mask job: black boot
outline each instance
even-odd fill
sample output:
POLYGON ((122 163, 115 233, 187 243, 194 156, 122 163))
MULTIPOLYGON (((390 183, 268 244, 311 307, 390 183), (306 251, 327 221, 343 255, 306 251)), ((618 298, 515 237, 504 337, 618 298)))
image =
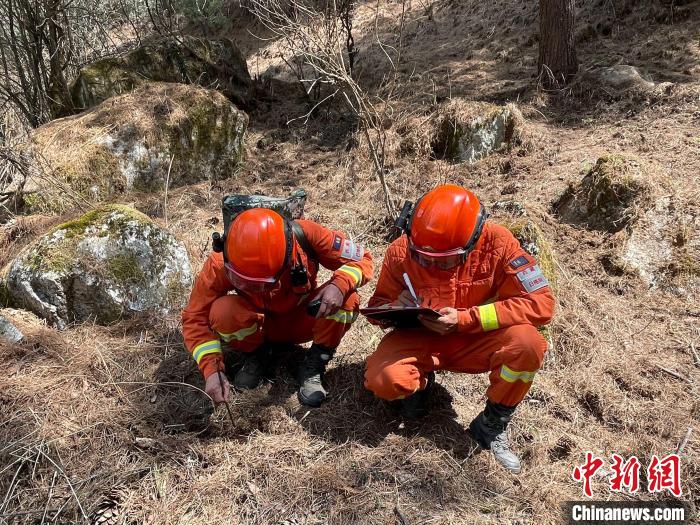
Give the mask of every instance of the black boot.
POLYGON ((416 420, 425 417, 428 412, 428 403, 433 386, 435 382, 435 372, 428 372, 426 387, 399 401, 399 415, 405 420, 416 420))
POLYGON ((479 444, 483 448, 491 451, 495 459, 507 469, 514 473, 519 473, 521 469, 520 461, 517 455, 511 450, 506 428, 512 417, 516 407, 511 407, 487 401, 485 409, 470 423, 469 430, 472 436, 479 444))
POLYGON ((269 363, 270 355, 270 351, 268 345, 262 345, 252 352, 246 353, 241 353, 243 364, 240 370, 235 374, 233 382, 234 387, 239 390, 248 390, 256 388, 260 383, 269 363))
POLYGON ((311 407, 319 407, 325 400, 328 393, 323 386, 323 378, 327 364, 334 355, 335 348, 331 348, 320 345, 314 343, 306 353, 302 362, 300 363, 298 371, 298 379, 300 386, 298 392, 298 398, 300 403, 311 407))

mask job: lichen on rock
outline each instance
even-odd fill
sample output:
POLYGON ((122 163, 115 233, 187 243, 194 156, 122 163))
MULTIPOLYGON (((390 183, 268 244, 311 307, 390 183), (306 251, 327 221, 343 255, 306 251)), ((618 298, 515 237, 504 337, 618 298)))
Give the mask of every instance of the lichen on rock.
POLYGON ((664 196, 659 198, 643 212, 625 240, 618 256, 626 269, 633 269, 649 287, 662 287, 682 295, 700 290, 700 234, 700 221, 696 210, 691 212, 679 207, 672 196, 664 196))
POLYGON ((554 204, 553 211, 563 222, 583 225, 593 229, 612 233, 620 231, 635 221, 642 209, 651 203, 652 188, 646 175, 646 167, 638 160, 617 155, 606 155, 598 159, 595 165, 589 168, 580 183, 571 185, 554 204))
POLYGON ((90 320, 107 323, 135 313, 149 311, 164 312, 181 307, 192 280, 192 273, 186 250, 170 233, 156 225, 148 217, 129 207, 120 205, 109 205, 90 212, 75 220, 59 225, 23 251, 11 264, 7 279, 8 288, 15 302, 42 317, 59 328, 65 328, 69 323, 90 320))
POLYGON ((514 128, 517 122, 522 119, 518 111, 513 105, 499 106, 481 102, 470 102, 458 99, 454 99, 438 111, 434 123, 436 131, 431 140, 431 148, 434 156, 455 162, 462 162, 473 163, 500 149, 509 145, 514 136, 514 128))
POLYGON ((8 319, 4 315, 0 315, 0 339, 12 343, 16 343, 22 341, 24 337, 23 333, 8 319))
POLYGON ((200 85, 207 88, 217 89, 239 107, 246 108, 251 104, 253 84, 245 60, 233 41, 226 38, 209 40, 190 36, 172 36, 153 41, 120 56, 102 59, 82 68, 71 86, 71 98, 77 112, 90 108, 109 98, 126 93, 148 81, 170 82, 200 85))
POLYGON ((456 163, 473 163, 497 151, 507 150, 522 142, 522 128, 524 121, 522 115, 515 105, 499 106, 487 103, 471 101, 455 98, 438 106, 429 116, 419 115, 411 117, 396 130, 401 135, 400 152, 403 156, 426 157, 445 160, 456 163))
POLYGON ((132 191, 155 191, 208 180, 215 181, 231 177, 238 169, 243 157, 243 139, 249 118, 218 92, 184 84, 149 83, 143 85, 129 93, 109 100, 83 114, 54 121, 35 129, 28 148, 40 173, 58 183, 48 187, 39 180, 28 181, 26 187, 35 191, 28 211, 60 212, 74 201, 98 202, 116 194, 132 191), (59 190, 62 198, 56 198, 59 190))

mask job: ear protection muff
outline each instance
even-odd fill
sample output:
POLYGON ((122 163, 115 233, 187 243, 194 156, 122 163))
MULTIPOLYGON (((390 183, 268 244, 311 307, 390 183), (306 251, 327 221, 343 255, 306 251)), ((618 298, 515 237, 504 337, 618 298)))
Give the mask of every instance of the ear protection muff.
POLYGON ((472 235, 467 243, 464 248, 467 254, 473 250, 479 239, 483 230, 484 225, 488 217, 488 214, 484 206, 480 204, 480 209, 477 218, 476 224, 472 235))
MULTIPOLYGON (((309 285, 309 280, 306 266, 304 265, 299 251, 295 249, 295 238, 291 223, 286 217, 282 216, 285 227, 285 257, 283 266, 275 277, 277 280, 286 268, 290 267, 290 262, 295 259, 294 263, 291 267, 290 271, 292 286, 295 290, 298 288, 305 288, 309 285)), ((228 263, 225 247, 226 243, 227 231, 222 234, 215 232, 212 235, 212 248, 214 252, 223 254, 224 264, 228 263)))

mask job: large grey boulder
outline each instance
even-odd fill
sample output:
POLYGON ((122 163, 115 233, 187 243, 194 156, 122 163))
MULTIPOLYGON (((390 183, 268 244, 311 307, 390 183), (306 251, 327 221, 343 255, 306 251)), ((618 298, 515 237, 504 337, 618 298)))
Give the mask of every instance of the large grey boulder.
POLYGON ((514 138, 516 126, 523 122, 520 113, 513 105, 499 106, 486 103, 453 99, 438 110, 433 120, 434 130, 431 141, 431 148, 434 156, 456 162, 473 163, 495 152, 510 146, 514 138))
POLYGON ((31 211, 57 212, 72 201, 102 201, 114 195, 132 191, 156 191, 208 180, 212 182, 231 177, 237 170, 243 158, 243 139, 249 118, 219 92, 185 84, 149 83, 141 86, 130 93, 110 99, 82 114, 53 121, 34 130, 28 149, 42 177, 26 188, 37 191, 27 201, 31 211), (42 182, 47 178, 54 183, 48 186, 42 182), (58 187, 61 195, 56 195, 58 187))
POLYGON ((153 81, 194 84, 220 91, 239 107, 246 108, 252 103, 253 85, 245 60, 233 41, 227 38, 215 39, 205 39, 188 36, 172 37, 153 41, 120 56, 103 59, 83 67, 71 86, 71 97, 76 112, 90 108, 109 98, 126 93, 148 81, 153 81))
POLYGON ((186 250, 171 234, 158 226, 146 216, 127 206, 109 205, 86 214, 78 219, 62 224, 28 247, 11 263, 7 278, 7 286, 15 303, 33 312, 62 330, 70 323, 90 320, 105 324, 139 312, 165 313, 183 306, 192 280, 192 273, 186 250))
POLYGON ((697 213, 680 203, 675 196, 666 195, 659 198, 642 212, 638 220, 629 233, 620 253, 620 261, 625 269, 633 269, 646 284, 653 288, 662 288, 680 295, 696 296, 700 291, 700 219, 697 213))

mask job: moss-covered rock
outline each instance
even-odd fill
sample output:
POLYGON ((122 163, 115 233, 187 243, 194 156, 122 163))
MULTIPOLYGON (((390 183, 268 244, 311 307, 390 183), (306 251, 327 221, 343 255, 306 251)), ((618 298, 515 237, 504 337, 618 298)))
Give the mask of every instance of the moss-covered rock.
POLYGON ((127 94, 113 98, 82 114, 51 122, 34 130, 29 149, 42 176, 27 187, 36 191, 28 205, 30 211, 61 211, 74 200, 94 202, 128 191, 154 191, 190 184, 206 180, 217 181, 235 174, 242 160, 244 135, 249 118, 218 92, 184 84, 148 83, 127 94), (46 187, 46 179, 55 182, 46 187))
POLYGON ((108 323, 131 314, 148 311, 164 312, 182 306, 192 279, 192 273, 185 248, 169 233, 159 227, 146 216, 127 206, 109 205, 90 212, 81 217, 58 226, 23 251, 11 264, 7 279, 7 286, 15 303, 34 312, 59 328, 63 328, 71 322, 93 320, 102 323, 108 323))
POLYGON ((651 203, 652 189, 648 181, 643 164, 637 160, 616 155, 606 155, 598 159, 595 165, 589 168, 580 183, 570 186, 554 204, 554 212, 562 221, 574 224, 582 224, 590 228, 613 233, 623 229, 635 221, 641 211, 651 203))
POLYGON ((494 152, 510 146, 517 134, 516 129, 522 122, 521 114, 514 105, 501 106, 485 103, 453 99, 438 110, 431 120, 432 131, 430 145, 433 156, 451 161, 472 163, 494 152))
POLYGON ((81 69, 71 86, 71 96, 76 112, 90 108, 109 98, 128 92, 150 80, 155 81, 194 84, 219 90, 235 104, 243 109, 251 105, 253 84, 244 59, 235 44, 229 39, 208 40, 189 36, 163 38, 146 44, 121 56, 108 58, 95 62, 81 69))

